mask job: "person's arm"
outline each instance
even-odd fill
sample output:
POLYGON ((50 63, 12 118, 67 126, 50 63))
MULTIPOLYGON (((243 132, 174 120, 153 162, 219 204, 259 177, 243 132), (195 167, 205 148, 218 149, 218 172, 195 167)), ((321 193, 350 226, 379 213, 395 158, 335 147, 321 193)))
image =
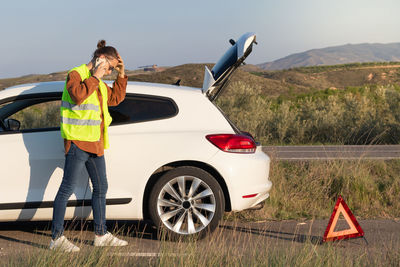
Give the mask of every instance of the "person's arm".
POLYGON ((108 92, 108 106, 115 106, 122 102, 124 100, 126 92, 127 81, 128 79, 126 75, 122 78, 119 74, 117 78, 114 82, 112 90, 109 86, 107 86, 108 92))
POLYGON ((99 80, 96 78, 92 76, 82 81, 80 76, 78 72, 76 71, 72 71, 68 74, 67 81, 67 89, 70 96, 73 101, 78 105, 79 105, 96 90, 99 84, 99 80))

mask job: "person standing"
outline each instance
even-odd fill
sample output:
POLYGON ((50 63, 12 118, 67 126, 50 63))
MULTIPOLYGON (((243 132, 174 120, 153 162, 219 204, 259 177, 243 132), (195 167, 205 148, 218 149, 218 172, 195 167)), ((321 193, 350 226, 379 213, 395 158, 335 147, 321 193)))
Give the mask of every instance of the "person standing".
POLYGON ((68 72, 61 102, 61 134, 64 139, 65 155, 66 154, 63 178, 54 202, 52 226, 52 238, 50 244, 50 249, 58 249, 68 252, 76 252, 81 249, 72 243, 63 235, 64 229, 64 220, 68 199, 72 194, 75 186, 80 179, 87 179, 81 175, 82 171, 86 167, 93 187, 92 198, 92 206, 94 222, 94 246, 127 246, 127 242, 119 239, 107 231, 106 222, 106 195, 108 187, 104 154, 104 149, 109 148, 108 129, 112 119, 108 111, 108 106, 115 106, 124 100, 126 91, 127 79, 125 72, 124 62, 115 48, 111 46, 106 46, 105 40, 98 41, 97 47, 90 62, 74 68, 68 72), (114 69, 119 72, 112 89, 100 79, 104 76, 110 74, 114 69))

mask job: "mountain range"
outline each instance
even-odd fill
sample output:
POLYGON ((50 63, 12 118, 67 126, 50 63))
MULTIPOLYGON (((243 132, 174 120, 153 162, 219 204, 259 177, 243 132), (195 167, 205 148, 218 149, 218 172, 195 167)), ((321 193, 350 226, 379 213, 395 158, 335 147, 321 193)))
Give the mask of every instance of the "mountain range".
POLYGON ((318 49, 314 49, 299 53, 292 54, 283 58, 270 62, 259 64, 257 66, 265 70, 275 70, 288 69, 298 67, 326 65, 333 65, 360 62, 375 62, 396 61, 400 61, 400 43, 391 43, 387 44, 373 43, 374 44, 366 43, 361 44, 349 44, 318 49))

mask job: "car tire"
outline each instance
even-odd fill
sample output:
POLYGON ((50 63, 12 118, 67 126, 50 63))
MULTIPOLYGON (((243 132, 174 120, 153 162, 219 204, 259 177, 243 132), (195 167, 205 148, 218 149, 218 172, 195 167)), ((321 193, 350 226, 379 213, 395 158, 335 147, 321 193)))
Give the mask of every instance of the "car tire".
POLYGON ((202 238, 216 229, 223 214, 225 204, 223 192, 220 186, 214 177, 200 168, 185 166, 173 169, 163 174, 155 184, 151 192, 149 200, 149 214, 152 221, 158 228, 158 238, 166 238, 170 240, 176 240, 184 238, 202 238))

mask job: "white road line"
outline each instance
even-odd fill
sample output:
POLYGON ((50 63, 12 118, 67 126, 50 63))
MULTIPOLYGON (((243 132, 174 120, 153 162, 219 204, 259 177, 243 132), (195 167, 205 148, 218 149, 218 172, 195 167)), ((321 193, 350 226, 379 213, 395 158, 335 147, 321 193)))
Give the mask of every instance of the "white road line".
POLYGON ((161 253, 143 252, 125 252, 123 253, 115 253, 112 255, 127 257, 152 257, 169 256, 181 256, 184 254, 170 253, 161 253))
POLYGON ((332 160, 336 159, 349 160, 387 160, 400 158, 400 145, 339 145, 337 146, 331 145, 329 146, 262 146, 261 148, 263 152, 278 160, 332 160))
POLYGON ((282 157, 278 157, 275 159, 280 160, 294 160, 292 161, 300 160, 385 160, 398 159, 398 157, 317 157, 319 158, 313 157, 300 157, 294 158, 296 157, 291 158, 287 157, 288 158, 282 157))

